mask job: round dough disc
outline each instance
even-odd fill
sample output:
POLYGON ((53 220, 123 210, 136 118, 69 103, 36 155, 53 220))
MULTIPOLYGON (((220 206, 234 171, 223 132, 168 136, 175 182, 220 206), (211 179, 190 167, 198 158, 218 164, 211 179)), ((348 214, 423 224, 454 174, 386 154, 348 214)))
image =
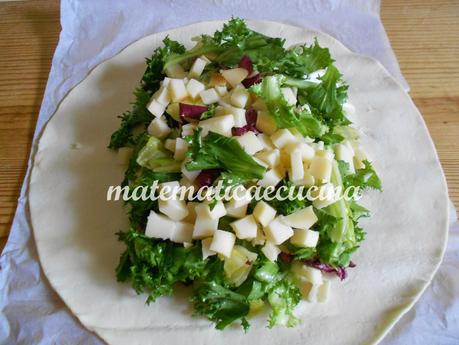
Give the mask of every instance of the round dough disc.
POLYGON ((333 281, 331 298, 324 304, 302 303, 298 311, 303 321, 295 328, 267 329, 264 317, 254 320, 248 333, 244 334, 239 327, 231 327, 223 332, 215 330, 210 322, 201 317, 193 317, 187 289, 180 289, 177 296, 161 298, 149 307, 145 305, 145 296, 137 296, 128 284, 117 283, 114 271, 123 248, 114 233, 127 227, 127 218, 120 202, 107 202, 106 197, 108 186, 121 183, 124 168, 118 164, 116 154, 107 149, 110 135, 119 125, 118 115, 129 109, 133 91, 138 84, 145 67, 145 61, 166 35, 191 47, 191 37, 204 33, 211 34, 222 26, 223 22, 216 21, 196 24, 143 38, 97 67, 65 97, 41 136, 30 180, 30 209, 34 233, 42 267, 52 286, 83 325, 111 344, 230 344, 356 344, 378 342, 419 297, 431 280, 441 261, 447 237, 448 208, 446 183, 435 149, 421 116, 409 97, 400 86, 377 61, 351 52, 336 40, 324 34, 274 22, 249 21, 250 27, 267 35, 286 38, 288 45, 313 41, 316 36, 321 45, 330 48, 333 57, 349 85, 349 97, 357 112, 351 120, 364 132, 363 145, 373 158, 383 183, 384 192, 368 192, 363 201, 373 214, 363 225, 367 232, 367 238, 353 259, 357 264, 344 282, 333 281))

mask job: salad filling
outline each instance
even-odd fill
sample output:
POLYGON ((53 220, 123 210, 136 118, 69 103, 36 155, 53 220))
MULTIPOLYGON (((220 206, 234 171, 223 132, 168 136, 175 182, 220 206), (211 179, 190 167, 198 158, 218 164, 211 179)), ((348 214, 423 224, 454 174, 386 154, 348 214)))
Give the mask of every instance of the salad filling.
POLYGON ((284 48, 284 39, 269 37, 249 29, 243 19, 233 18, 212 36, 205 35, 195 38, 196 45, 188 50, 181 44, 166 37, 147 62, 147 68, 137 89, 132 109, 121 116, 121 126, 111 137, 109 148, 118 151, 121 161, 127 167, 122 185, 133 195, 137 187, 159 185, 169 191, 153 199, 131 198, 125 201, 131 228, 118 232, 118 239, 126 245, 116 271, 118 281, 130 283, 137 293, 147 293, 147 304, 160 297, 173 294, 177 282, 191 287, 195 314, 207 317, 220 330, 237 321, 247 330, 250 317, 270 307, 269 328, 278 325, 293 327, 300 321, 293 311, 302 299, 312 303, 328 300, 331 283, 346 279, 348 269, 357 265, 350 258, 365 238, 365 231, 358 225, 360 218, 369 216, 369 211, 356 201, 367 188, 381 190, 381 181, 359 143, 359 134, 347 117, 354 109, 347 101, 347 86, 328 51, 317 43, 284 48), (174 187, 208 188, 217 185, 239 192, 224 200, 215 195, 209 200, 200 200, 191 192, 184 199, 174 192, 174 187), (337 188, 357 190, 353 198, 337 198, 333 191, 337 188), (315 198, 302 197, 292 191, 309 188, 315 198), (252 187, 264 190, 263 197, 254 199, 252 187))

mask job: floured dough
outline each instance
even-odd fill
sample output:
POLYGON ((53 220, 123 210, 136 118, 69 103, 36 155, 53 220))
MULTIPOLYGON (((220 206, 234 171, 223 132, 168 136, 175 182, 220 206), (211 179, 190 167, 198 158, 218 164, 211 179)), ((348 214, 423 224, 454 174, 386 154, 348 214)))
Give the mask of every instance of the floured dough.
POLYGON ((145 296, 137 296, 128 284, 117 284, 114 271, 123 248, 114 233, 127 227, 127 220, 121 202, 106 202, 107 186, 120 184, 124 168, 118 165, 116 154, 106 148, 111 134, 120 125, 117 115, 129 109, 133 91, 140 79, 145 67, 144 61, 167 35, 190 46, 192 37, 204 33, 214 33, 224 22, 205 22, 150 36, 134 43, 117 55, 95 68, 88 77, 70 92, 48 124, 40 140, 30 180, 30 208, 34 233, 42 267, 51 284, 81 323, 111 344, 281 344, 357 344, 377 342, 414 303, 431 280, 442 258, 447 236, 448 207, 446 183, 433 145, 421 116, 409 97, 379 63, 370 58, 354 54, 334 39, 324 34, 273 22, 249 21, 249 27, 268 35, 287 38, 287 45, 304 42, 311 43, 316 36, 321 45, 328 47, 350 87, 349 92, 350 102, 357 108, 352 120, 365 133, 361 143, 373 158, 383 183, 383 193, 369 192, 363 202, 372 212, 372 217, 362 223, 368 233, 367 239, 353 259, 357 264, 343 283, 333 281, 331 299, 325 304, 302 304, 298 310, 304 322, 295 328, 276 328, 268 331, 264 316, 252 322, 252 328, 245 334, 237 327, 218 332, 205 318, 193 317, 188 290, 180 288, 177 296, 161 298, 150 306, 145 306, 145 296))

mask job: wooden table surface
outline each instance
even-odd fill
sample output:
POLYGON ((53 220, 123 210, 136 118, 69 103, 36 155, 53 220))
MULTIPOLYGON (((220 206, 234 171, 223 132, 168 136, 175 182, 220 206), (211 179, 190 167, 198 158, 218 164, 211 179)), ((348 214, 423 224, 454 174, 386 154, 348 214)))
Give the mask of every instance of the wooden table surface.
MULTIPOLYGON (((25 172, 33 133, 49 71, 54 50, 58 40, 60 28, 59 17, 59 3, 55 0, 0 2, 0 220, 0 251, 7 239, 25 172)), ((423 115, 437 148, 448 181, 450 197, 458 208, 459 204, 459 0, 382 0, 382 18, 403 73, 411 87, 411 96, 423 115)))

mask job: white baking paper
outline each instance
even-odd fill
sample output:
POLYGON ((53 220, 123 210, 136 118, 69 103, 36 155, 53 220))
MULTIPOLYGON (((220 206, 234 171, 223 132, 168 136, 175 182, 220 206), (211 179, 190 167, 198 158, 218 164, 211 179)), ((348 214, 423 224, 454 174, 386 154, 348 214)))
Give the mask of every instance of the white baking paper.
MULTIPOLYGON (((62 30, 55 54, 35 132, 32 155, 36 147, 36 138, 66 93, 87 75, 91 69, 134 41, 149 34, 197 22, 220 19, 227 19, 234 16, 250 19, 267 19, 323 31, 335 37, 354 51, 377 58, 396 79, 408 90, 408 85, 403 78, 379 17, 379 0, 296 0, 290 1, 268 0, 263 1, 237 0, 196 0, 192 1, 170 0, 136 0, 124 1, 102 0, 61 0, 61 20, 62 30)), ((9 239, 0 259, 0 344, 102 344, 101 340, 84 328, 68 310, 58 296, 50 287, 40 268, 30 226, 27 207, 27 176, 20 195, 9 239)), ((459 285, 459 227, 456 222, 450 231, 450 241, 445 261, 432 284, 412 311, 408 313, 383 342, 385 345, 418 344, 449 344, 458 343, 459 285)), ((452 223, 457 220, 453 211, 452 223)))

